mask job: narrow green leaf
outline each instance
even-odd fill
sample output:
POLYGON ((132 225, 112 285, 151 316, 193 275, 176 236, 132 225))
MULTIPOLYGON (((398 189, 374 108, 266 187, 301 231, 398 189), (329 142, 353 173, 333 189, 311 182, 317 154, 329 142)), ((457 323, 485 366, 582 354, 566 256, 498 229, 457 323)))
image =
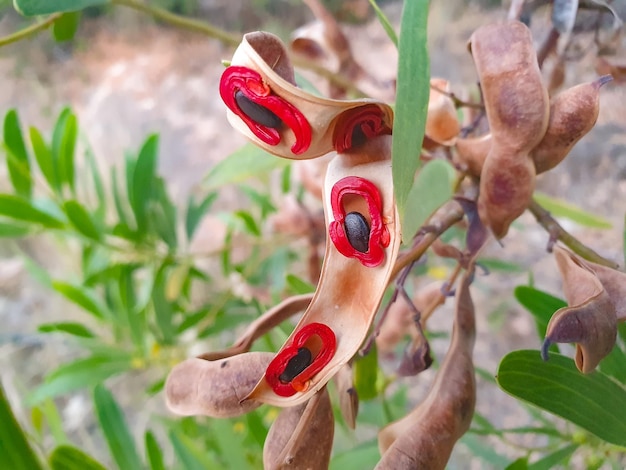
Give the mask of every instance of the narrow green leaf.
POLYGON ((509 458, 500 454, 494 449, 493 445, 486 440, 473 434, 467 433, 458 441, 466 446, 470 450, 472 455, 481 459, 496 469, 505 468, 509 462, 509 458))
POLYGON ((176 228, 177 224, 177 211, 176 207, 172 202, 168 195, 164 180, 159 176, 154 179, 154 202, 149 206, 148 211, 151 223, 161 240, 165 242, 172 251, 176 249, 178 245, 176 228))
POLYGON ((31 204, 32 203, 22 197, 6 194, 0 194, 0 214, 10 218, 27 222, 39 224, 48 228, 58 229, 64 227, 64 222, 56 218, 31 204))
POLYGON ((538 336, 541 340, 545 337, 547 326, 553 314, 559 309, 568 306, 565 301, 540 290, 527 286, 517 286, 514 291, 514 295, 518 302, 532 314, 535 320, 537 329, 538 336))
POLYGON ((48 375, 43 384, 37 387, 28 398, 29 403, 36 404, 48 398, 53 398, 72 391, 93 386, 102 382, 112 376, 127 371, 131 368, 131 356, 121 350, 116 355, 108 354, 96 354, 61 366, 48 375))
POLYGON ((72 225, 83 235, 94 240, 100 240, 102 235, 96 226, 89 213, 78 201, 72 200, 64 201, 63 208, 68 218, 72 225))
POLYGON ((60 12, 78 11, 88 7, 107 4, 111 0, 13 0, 15 8, 20 13, 25 16, 34 16, 45 15, 60 12))
POLYGON ((379 21, 387 34, 389 38, 396 47, 398 47, 398 38, 394 28, 391 23, 387 17, 377 4, 376 0, 369 0, 370 5, 372 6, 379 21))
POLYGON ((173 429, 168 433, 178 461, 182 464, 182 468, 186 470, 221 470, 221 466, 208 456, 205 449, 200 448, 197 444, 188 437, 183 434, 173 429))
POLYGON ((528 470, 550 470, 554 468, 559 464, 566 464, 573 453, 579 448, 579 444, 570 444, 555 451, 535 462, 528 465, 528 470))
POLYGON ((269 429, 265 424, 260 412, 256 411, 253 411, 246 414, 246 422, 249 434, 254 438, 260 449, 262 449, 264 445, 269 429))
POLYGON ((134 440, 129 430, 122 411, 110 391, 101 385, 96 385, 94 392, 94 400, 96 411, 100 425, 111 453, 120 470, 133 469, 142 469, 143 465, 136 449, 134 440))
POLYGON ((272 170, 289 165, 289 162, 284 159, 274 157, 253 144, 248 143, 215 165, 204 180, 204 184, 207 189, 215 189, 227 184, 238 183, 252 177, 258 177, 259 175, 266 174, 272 170))
POLYGON ((167 273, 166 268, 162 268, 157 275, 154 283, 151 297, 153 305, 157 325, 162 336, 162 340, 164 344, 172 344, 175 336, 175 329, 173 322, 174 309, 172 303, 167 300, 165 293, 167 277, 166 276, 167 273))
POLYGON ((73 322, 57 322, 55 323, 48 323, 42 324, 38 326, 38 331, 43 333, 60 332, 66 333, 75 336, 83 338, 95 338, 96 336, 93 332, 81 323, 73 322))
POLYGON ((406 203, 406 217, 402 227, 403 233, 403 240, 409 242, 413 237, 417 231, 437 209, 451 198, 453 194, 454 171, 450 164, 443 160, 432 160, 422 167, 409 193, 406 203))
POLYGON ((495 258, 480 258, 476 263, 490 271, 499 271, 509 273, 519 273, 524 272, 524 267, 517 263, 495 258))
POLYGON ((66 184, 73 190, 75 186, 74 170, 75 150, 77 138, 78 126, 76 117, 67 107, 59 116, 53 135, 53 143, 52 147, 53 155, 53 161, 56 162, 58 179, 61 185, 66 184))
POLYGON ((5 116, 4 125, 4 132, 3 136, 7 154, 7 166, 11 182, 17 194, 30 200, 32 193, 32 178, 28 154, 25 145, 17 112, 11 109, 5 116))
POLYGON ((106 470, 104 466, 87 454, 77 448, 67 445, 63 445, 55 448, 49 457, 49 463, 52 470, 106 470))
POLYGON ((56 445, 62 445, 68 443, 69 440, 63 428, 63 421, 56 405, 53 399, 47 399, 39 406, 45 418, 48 426, 49 432, 52 436, 56 445))
POLYGON ((161 449, 156 439, 151 431, 146 431, 145 436, 146 460, 148 461, 151 470, 166 470, 161 449))
POLYGON ((63 14, 60 18, 55 21, 53 27, 53 36, 57 42, 63 42, 72 40, 77 32, 80 19, 80 12, 69 12, 63 14))
POLYGON ((245 455, 242 451, 244 434, 237 435, 233 430, 233 420, 226 420, 216 419, 211 421, 211 426, 214 437, 220 450, 220 455, 223 459, 224 467, 241 470, 251 469, 251 467, 246 460, 245 455))
POLYGON ((245 227, 248 233, 257 237, 261 237, 261 231, 258 225, 250 213, 246 211, 241 210, 234 212, 235 217, 243 221, 245 227))
POLYGON ((187 239, 191 240, 199 223, 218 197, 218 192, 210 192, 200 203, 196 205, 192 195, 190 196, 187 205, 187 209, 185 221, 185 226, 187 239))
POLYGON ((534 200, 555 217, 561 217, 566 218, 583 226, 592 228, 607 229, 613 228, 611 222, 604 218, 592 213, 590 213, 573 204, 567 202, 547 195, 536 190, 533 195, 534 200))
POLYGON ((520 399, 570 421, 606 441, 626 448, 626 409, 623 405, 626 401, 626 390, 607 376, 599 372, 581 374, 577 369, 573 360, 559 354, 551 353, 549 361, 545 362, 541 360, 539 351, 522 350, 509 353, 500 362, 497 379, 499 386, 508 393, 520 399))
POLYGON ((15 470, 37 470, 42 469, 39 459, 31 447, 25 434, 17 420, 6 397, 1 382, 0 385, 0 468, 15 470))
POLYGON ((381 457, 376 439, 372 441, 366 442, 348 451, 333 456, 330 462, 329 469, 330 470, 364 469, 374 468, 381 457))
POLYGON ((378 395, 377 385, 379 369, 378 364, 377 348, 375 346, 370 349, 368 354, 362 357, 359 355, 354 363, 354 373, 355 387, 358 393, 359 400, 364 401, 370 400, 374 398, 378 395))
POLYGON ((287 284, 293 293, 296 295, 311 293, 315 291, 315 286, 309 282, 293 274, 287 274, 286 279, 287 284))
POLYGON ((42 136, 36 128, 32 127, 30 129, 30 138, 37 163, 44 177, 51 188, 57 192, 59 191, 60 187, 59 185, 52 153, 42 136))
POLYGON ((508 465, 504 470, 527 470, 528 468, 528 458, 526 457, 520 457, 508 465))
POLYGON ((153 134, 146 140, 141 148, 132 172, 132 185, 129 189, 130 202, 140 231, 147 223, 147 208, 154 196, 155 190, 155 177, 159 139, 158 135, 153 134))
POLYGON ((401 32, 399 40, 399 52, 396 103, 392 145, 392 167, 394 190, 402 225, 405 219, 405 210, 415 174, 420 164, 419 158, 423 140, 429 94, 430 66, 427 45, 428 0, 404 1, 401 24, 401 32))
POLYGON ((621 349, 620 344, 616 344, 609 355, 602 360, 599 366, 601 372, 616 379, 623 384, 626 385, 626 353, 621 349))
POLYGON ((14 223, 8 223, 0 222, 0 238, 18 238, 26 236, 33 232, 33 228, 28 226, 18 225, 14 223))
POLYGON ((58 280, 54 280, 51 287, 72 302, 78 305, 99 319, 104 319, 111 316, 105 307, 92 290, 84 286, 78 286, 58 280))
POLYGON ((94 214, 95 218, 104 222, 106 211, 106 207, 107 197, 105 193, 103 181, 98 166, 98 164, 91 148, 88 147, 85 153, 85 158, 89 167, 96 195, 98 207, 94 214))

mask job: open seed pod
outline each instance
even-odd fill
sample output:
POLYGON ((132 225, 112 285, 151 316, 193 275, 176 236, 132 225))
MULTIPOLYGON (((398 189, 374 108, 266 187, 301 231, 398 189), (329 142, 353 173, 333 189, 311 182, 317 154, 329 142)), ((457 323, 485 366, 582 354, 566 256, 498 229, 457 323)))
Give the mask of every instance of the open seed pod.
POLYGON ((217 418, 224 418, 238 416, 249 412, 261 405, 259 403, 240 401, 252 388, 273 357, 273 354, 264 352, 252 352, 214 361, 210 361, 198 358, 190 358, 174 367, 166 379, 165 390, 167 406, 171 411, 180 415, 205 415, 217 418))
POLYGON ((292 406, 302 403, 323 387, 338 370, 352 358, 364 340, 382 298, 398 253, 401 233, 393 193, 390 159, 391 138, 387 135, 366 141, 356 152, 337 155, 327 169, 324 197, 325 214, 329 233, 321 278, 311 303, 293 332, 276 356, 255 388, 246 398, 278 406, 292 406))
POLYGON ((584 262, 568 251, 556 245, 554 252, 558 267, 563 279, 563 289, 568 305, 554 313, 548 325, 542 351, 545 360, 549 346, 553 343, 576 343, 576 353, 575 360, 577 368, 584 373, 592 372, 603 358, 609 354, 615 344, 617 333, 617 317, 614 303, 598 277, 584 262))
POLYGON ((308 93, 296 86, 293 68, 283 44, 277 36, 266 32, 253 32, 245 35, 242 42, 235 52, 231 62, 222 75, 220 83, 220 94, 228 109, 227 116, 231 125, 263 149, 280 157, 292 159, 305 159, 317 157, 333 150, 344 152, 360 144, 366 139, 385 134, 390 134, 393 124, 393 111, 388 105, 371 99, 349 100, 342 101, 322 98, 308 93))
POLYGON ((530 202, 535 184, 535 167, 529 153, 539 142, 546 132, 549 115, 549 101, 547 91, 543 83, 529 29, 520 21, 508 21, 479 27, 471 36, 469 46, 479 77, 492 137, 492 144, 482 169, 478 205, 480 217, 498 239, 505 236, 512 221, 522 214, 530 202))
POLYGON ((355 429, 359 405, 359 400, 357 391, 354 382, 353 369, 351 363, 347 363, 342 366, 334 377, 335 384, 339 398, 339 407, 345 422, 350 429, 355 429))
POLYGON ((430 83, 430 91, 427 114, 425 129, 425 135, 430 139, 438 144, 448 146, 454 145, 455 139, 460 131, 460 125, 454 104, 450 97, 444 93, 450 93, 450 85, 448 80, 437 78, 431 78, 430 83))
POLYGON ((474 411, 476 390, 472 356, 475 339, 475 319, 474 308, 469 289, 472 276, 471 272, 466 272, 457 291, 454 322, 450 346, 433 384, 426 397, 413 411, 403 418, 386 426, 379 432, 379 446, 382 457, 376 468, 380 470, 415 469, 444 469, 456 442, 470 427, 474 411))

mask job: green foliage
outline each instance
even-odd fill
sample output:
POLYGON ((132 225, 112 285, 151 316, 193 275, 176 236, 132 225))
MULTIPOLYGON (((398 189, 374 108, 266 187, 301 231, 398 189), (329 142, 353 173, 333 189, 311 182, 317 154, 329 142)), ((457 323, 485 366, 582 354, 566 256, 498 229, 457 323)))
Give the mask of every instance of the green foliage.
POLYGON ((595 214, 592 214, 568 202, 555 198, 549 196, 540 192, 536 191, 533 196, 536 201, 545 209, 552 213, 553 216, 566 218, 583 226, 601 229, 608 229, 612 228, 612 224, 606 219, 595 214))
POLYGON ((85 8, 95 6, 107 4, 111 0, 13 0, 15 9, 25 16, 33 16, 42 15, 60 12, 72 12, 81 10, 85 8))
POLYGON ((56 20, 53 26, 53 33, 54 37, 57 42, 65 42, 73 39, 78 29, 81 13, 77 11, 65 13, 57 20, 56 20))

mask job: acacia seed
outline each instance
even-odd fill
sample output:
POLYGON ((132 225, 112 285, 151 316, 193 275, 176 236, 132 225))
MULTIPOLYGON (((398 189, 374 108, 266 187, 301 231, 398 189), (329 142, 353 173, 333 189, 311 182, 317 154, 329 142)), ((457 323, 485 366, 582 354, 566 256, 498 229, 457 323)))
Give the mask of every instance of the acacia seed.
POLYGON ((240 109, 249 117, 257 123, 267 127, 276 129, 282 126, 282 120, 273 112, 267 108, 252 101, 240 90, 237 90, 235 94, 235 100, 240 109))
POLYGON ((282 383, 289 383, 307 367, 312 363, 312 352, 308 349, 303 347, 298 349, 298 351, 296 355, 289 359, 284 371, 280 374, 279 379, 282 383))
POLYGON ((370 227, 367 221, 363 215, 357 212, 350 212, 345 216, 344 226, 346 235, 349 242, 354 249, 362 253, 366 253, 369 248, 370 227))

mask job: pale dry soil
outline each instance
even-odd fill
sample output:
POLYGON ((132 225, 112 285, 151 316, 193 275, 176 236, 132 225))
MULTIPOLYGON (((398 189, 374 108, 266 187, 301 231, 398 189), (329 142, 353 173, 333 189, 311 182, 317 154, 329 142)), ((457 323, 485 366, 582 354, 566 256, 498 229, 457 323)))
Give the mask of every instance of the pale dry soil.
MULTIPOLYGON (((215 163, 243 144, 245 140, 228 127, 217 91, 222 59, 228 59, 233 51, 205 38, 158 26, 133 15, 115 16, 113 20, 85 24, 73 48, 53 46, 45 34, 28 42, 0 50, 0 111, 18 108, 23 123, 48 131, 61 108, 69 104, 79 117, 84 140, 91 145, 102 167, 121 164, 125 151, 136 151, 149 132, 161 133, 159 172, 166 176, 175 201, 184 202, 191 191, 200 191, 198 184, 215 163)), ((55 241, 40 238, 18 242, 3 242, 0 246, 0 361, 3 383, 23 420, 23 393, 40 382, 46 372, 79 353, 59 337, 34 335, 37 324, 79 317, 77 312, 50 292, 40 287, 26 272, 18 251, 26 251, 54 275, 65 276, 76 268, 70 246, 64 253, 55 241)), ((608 86, 602 92, 601 114, 595 129, 577 145, 564 164, 539 179, 539 188, 605 217, 615 225, 613 231, 590 230, 566 222, 568 230, 609 258, 623 261, 621 236, 626 208, 626 86, 608 86)), ((525 283, 531 271, 537 286, 559 295, 559 281, 553 259, 545 253, 547 236, 530 215, 524 215, 501 244, 489 247, 488 255, 519 263, 525 271, 517 274, 494 272, 490 276, 478 278, 473 289, 478 315, 478 335, 475 354, 477 364, 494 374, 500 358, 510 350, 539 346, 530 317, 510 298, 514 286, 525 283)), ((473 29, 489 18, 503 17, 501 12, 454 11, 435 3, 430 22, 430 44, 433 75, 448 78, 459 95, 476 80, 465 44, 473 29)), ((347 28, 357 59, 379 79, 393 77, 398 55, 375 20, 364 26, 347 28)), ((88 394, 78 393, 58 401, 66 430, 76 443, 107 462, 104 446, 95 428, 88 394)), ((500 427, 527 425, 527 415, 514 400, 479 378, 477 409, 500 427)), ((149 400, 131 391, 150 379, 142 375, 130 379, 110 381, 138 434, 146 425, 147 411, 165 413, 161 395, 149 400)), ((568 66, 565 87, 594 78, 596 73, 584 58, 568 66)), ((215 218, 209 218, 199 243, 202 247, 213 246, 222 230, 215 218)), ((452 313, 452 300, 431 321, 434 330, 449 330, 452 313)), ((458 445, 449 468, 467 468, 470 453, 466 447, 458 445)), ((429 371, 416 380, 412 398, 417 400, 434 374, 429 371)), ((444 355, 447 342, 438 339, 433 346, 439 361, 444 355)), ((0 32, 6 34, 17 26, 6 17, 0 21, 0 32)), ((546 21, 536 22, 537 42, 542 41, 546 21)), ((482 461, 472 460, 471 468, 484 468, 482 461)), ((224 210, 231 201, 227 196, 218 209, 224 210)), ((390 16, 398 18, 398 8, 392 5, 390 16)), ((510 448, 497 450, 515 455, 510 448)))

